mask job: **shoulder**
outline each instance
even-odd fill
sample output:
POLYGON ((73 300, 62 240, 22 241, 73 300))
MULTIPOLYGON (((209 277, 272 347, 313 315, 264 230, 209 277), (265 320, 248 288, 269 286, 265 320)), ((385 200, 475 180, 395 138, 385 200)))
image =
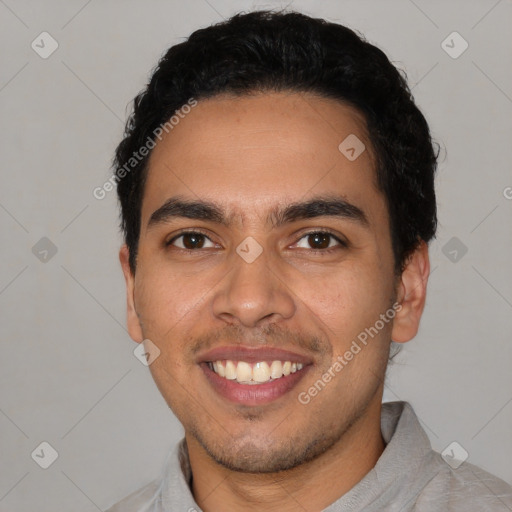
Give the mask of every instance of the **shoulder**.
POLYGON ((457 468, 451 467, 438 452, 432 452, 436 468, 433 475, 415 501, 415 506, 413 510, 429 512, 435 510, 457 511, 462 510, 467 511, 490 512, 507 511, 512 510, 512 486, 499 478, 472 464, 465 462, 457 468))
POLYGON ((117 503, 108 508, 105 512, 148 512, 152 509, 148 508, 155 502, 160 484, 160 480, 153 480, 153 481, 127 496, 117 503))

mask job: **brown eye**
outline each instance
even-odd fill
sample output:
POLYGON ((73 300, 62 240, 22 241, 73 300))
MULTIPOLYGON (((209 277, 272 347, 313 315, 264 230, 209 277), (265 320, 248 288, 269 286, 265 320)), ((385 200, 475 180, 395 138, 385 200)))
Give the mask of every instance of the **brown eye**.
POLYGON ((197 232, 184 232, 170 240, 166 245, 172 245, 177 247, 181 249, 189 250, 193 250, 205 248, 205 244, 209 242, 211 245, 207 247, 214 247, 214 245, 209 238, 205 235, 201 233, 197 232))
POLYGON ((300 240, 297 245, 297 247, 308 249, 328 252, 328 250, 344 247, 347 247, 347 244, 331 233, 323 231, 306 233, 300 240))
POLYGON ((330 243, 331 235, 324 233, 316 233, 308 235, 308 242, 312 248, 317 249, 323 249, 328 248, 330 243))

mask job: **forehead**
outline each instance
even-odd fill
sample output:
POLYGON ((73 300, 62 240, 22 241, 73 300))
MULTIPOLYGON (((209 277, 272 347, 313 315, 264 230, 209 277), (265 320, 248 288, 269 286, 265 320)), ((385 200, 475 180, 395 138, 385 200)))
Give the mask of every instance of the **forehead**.
POLYGON ((179 195, 193 199, 211 200, 226 205, 226 212, 242 221, 255 217, 262 218, 267 210, 286 202, 295 202, 311 196, 335 193, 356 203, 382 202, 383 198, 375 184, 374 158, 368 137, 364 117, 355 109, 338 101, 304 93, 280 92, 237 97, 225 95, 199 101, 157 144, 150 156, 142 210, 143 226, 154 210, 163 204, 169 197, 179 195))

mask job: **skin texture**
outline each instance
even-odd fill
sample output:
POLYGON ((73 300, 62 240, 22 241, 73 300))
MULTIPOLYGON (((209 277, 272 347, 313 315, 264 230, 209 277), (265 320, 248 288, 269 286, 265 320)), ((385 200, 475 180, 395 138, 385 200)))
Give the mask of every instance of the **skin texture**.
POLYGON ((162 395, 184 427, 192 466, 194 498, 204 511, 269 510, 322 510, 352 488, 374 466, 385 447, 380 432, 381 402, 390 341, 407 342, 416 334, 424 305, 429 266, 427 247, 423 242, 413 254, 401 276, 395 276, 388 213, 384 195, 377 189, 371 145, 367 137, 364 119, 356 110, 337 101, 303 93, 281 92, 238 97, 220 96, 202 101, 156 146, 151 155, 142 208, 142 224, 135 276, 129 271, 127 246, 121 247, 120 258, 127 285, 128 328, 136 343, 149 338, 162 352, 149 368, 162 395), (199 353, 217 346, 234 345, 278 347, 308 356, 313 363, 297 387, 271 403, 255 406, 235 404, 217 394, 196 362, 199 353), (368 223, 325 215, 274 227, 266 221, 272 208, 329 194, 335 194, 364 211, 368 223), (220 205, 232 222, 229 227, 208 221, 180 217, 148 227, 150 215, 172 196, 190 200, 209 200, 220 205), (315 383, 350 346, 353 340, 397 302, 402 306, 393 319, 305 406, 296 397, 315 383), (355 161, 349 161, 337 148, 349 134, 355 134, 367 148, 355 161), (201 229, 208 238, 200 239, 199 248, 184 250, 185 238, 176 239, 173 246, 164 245, 184 229, 201 229), (250 235, 264 250, 254 262, 246 263, 235 250, 250 235), (329 230, 347 244, 346 248, 330 237, 320 250, 307 234, 329 230))

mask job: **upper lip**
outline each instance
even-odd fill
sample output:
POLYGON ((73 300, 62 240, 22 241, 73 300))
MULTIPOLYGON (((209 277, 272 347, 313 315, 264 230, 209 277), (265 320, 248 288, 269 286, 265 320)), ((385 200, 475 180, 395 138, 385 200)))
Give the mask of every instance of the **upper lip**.
POLYGON ((240 345, 236 346, 220 346, 200 354, 197 359, 197 363, 208 362, 212 362, 222 360, 229 360, 244 361, 250 363, 255 363, 265 361, 273 361, 275 360, 295 362, 304 364, 304 365, 312 363, 312 359, 308 356, 302 355, 292 351, 271 347, 258 347, 258 348, 240 345))

